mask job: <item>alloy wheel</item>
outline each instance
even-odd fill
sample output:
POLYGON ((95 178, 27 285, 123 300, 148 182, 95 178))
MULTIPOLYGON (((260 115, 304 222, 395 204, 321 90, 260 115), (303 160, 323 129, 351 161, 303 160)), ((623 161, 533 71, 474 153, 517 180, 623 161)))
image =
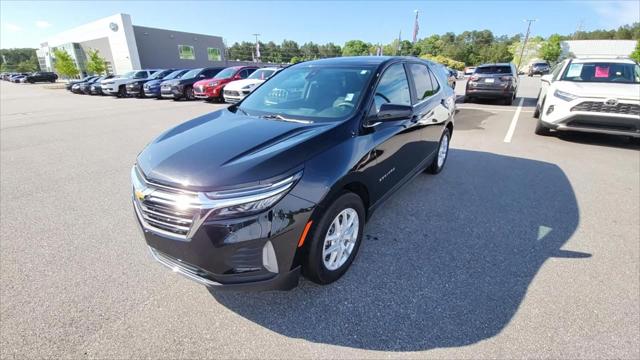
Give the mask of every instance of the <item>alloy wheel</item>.
POLYGON ((324 266, 329 270, 333 271, 339 268, 349 259, 358 238, 359 226, 359 217, 357 211, 352 208, 346 208, 339 213, 333 220, 325 236, 323 247, 322 256, 324 266))
POLYGON ((449 143, 449 139, 448 134, 446 134, 442 137, 438 151, 437 165, 439 169, 443 166, 447 156, 448 152, 449 143))

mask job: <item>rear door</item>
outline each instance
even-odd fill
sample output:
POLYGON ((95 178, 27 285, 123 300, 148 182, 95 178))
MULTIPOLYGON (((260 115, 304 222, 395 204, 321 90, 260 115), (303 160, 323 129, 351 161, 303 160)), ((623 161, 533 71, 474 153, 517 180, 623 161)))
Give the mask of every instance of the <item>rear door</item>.
POLYGON ((415 157, 423 161, 437 150, 443 127, 447 120, 451 115, 452 110, 443 97, 445 83, 440 83, 434 71, 438 71, 438 69, 429 68, 425 63, 410 63, 408 65, 413 85, 414 97, 413 109, 415 118, 416 150, 415 157))

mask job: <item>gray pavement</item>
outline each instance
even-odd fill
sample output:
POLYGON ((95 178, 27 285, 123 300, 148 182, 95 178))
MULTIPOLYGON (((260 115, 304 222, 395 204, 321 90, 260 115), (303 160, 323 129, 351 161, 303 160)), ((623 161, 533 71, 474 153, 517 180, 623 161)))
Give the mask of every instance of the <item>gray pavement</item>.
MULTIPOLYGON (((365 241, 350 271, 339 282, 323 287, 304 281, 291 292, 249 293, 212 292, 153 263, 137 227, 130 204, 129 170, 138 152, 164 129, 222 106, 205 103, 81 96, 39 85, 0 83, 0 357, 5 358, 254 358, 258 357, 281 358, 640 358, 640 149, 624 138, 579 134, 545 137, 535 136, 532 114, 539 78, 523 78, 519 93, 523 106, 513 125, 519 99, 512 105, 459 103, 450 157, 445 170, 438 176, 421 175, 391 198, 367 224, 365 241), (509 142, 505 141, 510 126, 514 130, 509 142)), ((457 92, 463 94, 463 81, 459 81, 457 92)))

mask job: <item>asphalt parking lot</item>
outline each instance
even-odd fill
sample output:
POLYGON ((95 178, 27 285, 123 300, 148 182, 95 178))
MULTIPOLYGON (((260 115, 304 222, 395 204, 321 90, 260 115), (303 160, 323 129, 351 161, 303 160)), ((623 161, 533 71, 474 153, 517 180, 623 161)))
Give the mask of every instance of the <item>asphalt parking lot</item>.
MULTIPOLYGON (((351 270, 337 282, 324 288, 304 280, 294 291, 259 293, 211 292, 152 261, 131 210, 129 172, 137 153, 153 138, 169 127, 222 106, 207 103, 83 96, 37 85, 0 83, 0 284, 0 354, 2 358, 257 358, 389 358, 640 358, 640 148, 625 138, 580 134, 545 137, 534 135, 533 111, 539 78, 524 78, 513 106, 489 103, 459 104, 448 167, 438 176, 419 176, 378 210, 366 227, 366 239, 351 270)), ((459 80, 457 92, 463 94, 463 80, 459 80)))

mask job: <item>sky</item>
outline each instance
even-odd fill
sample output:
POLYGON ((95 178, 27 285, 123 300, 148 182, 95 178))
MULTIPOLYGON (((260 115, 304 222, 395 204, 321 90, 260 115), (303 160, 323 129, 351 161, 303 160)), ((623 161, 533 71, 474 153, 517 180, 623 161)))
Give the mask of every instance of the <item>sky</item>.
POLYGON ((261 42, 274 41, 278 43, 285 39, 294 40, 301 44, 308 41, 319 43, 331 42, 340 45, 353 38, 373 43, 390 43, 402 31, 402 39, 411 39, 415 14, 413 10, 419 10, 419 38, 447 32, 459 33, 468 30, 490 30, 497 35, 512 35, 526 32, 525 19, 537 19, 532 28, 532 35, 547 36, 554 33, 571 34, 580 26, 582 30, 614 29, 622 25, 640 21, 640 0, 599 1, 346 1, 154 1, 32 1, 1 0, 0 5, 0 48, 37 47, 50 36, 88 22, 118 13, 131 14, 133 24, 144 26, 221 36, 230 45, 237 41, 256 41, 252 34, 259 33, 261 42))

